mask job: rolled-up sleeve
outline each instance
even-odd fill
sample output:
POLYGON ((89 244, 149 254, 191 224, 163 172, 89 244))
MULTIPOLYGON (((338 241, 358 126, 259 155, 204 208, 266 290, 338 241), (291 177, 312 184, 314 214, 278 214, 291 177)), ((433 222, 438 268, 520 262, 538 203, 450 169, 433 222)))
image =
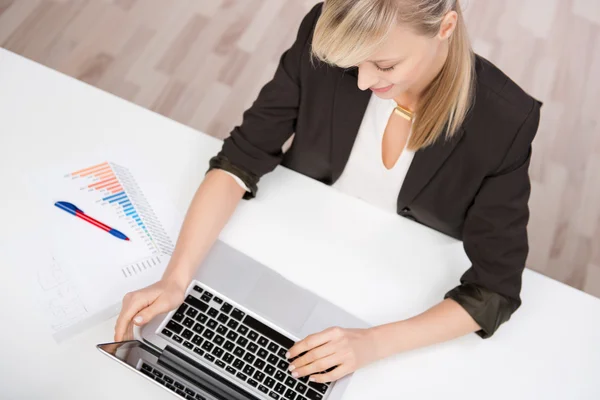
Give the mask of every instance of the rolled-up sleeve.
POLYGON ((531 144, 538 128, 541 103, 532 99, 533 105, 515 137, 500 167, 492 174, 485 178, 467 214, 464 225, 463 238, 464 249, 472 264, 460 279, 461 284, 447 293, 444 298, 451 298, 462 306, 481 327, 477 334, 483 338, 491 337, 501 324, 509 320, 511 316, 521 305, 520 296, 522 277, 528 252, 527 226, 529 218, 528 202, 531 188, 528 170, 531 158, 531 144))
POLYGON ((309 50, 313 29, 320 14, 322 4, 318 4, 305 16, 301 24, 295 41, 289 49, 285 51, 281 57, 273 79, 264 86, 251 107, 244 112, 241 125, 234 128, 229 137, 225 139, 221 151, 210 160, 208 172, 214 168, 222 169, 235 175, 244 182, 249 191, 245 193, 244 199, 250 199, 256 196, 258 180, 264 175, 272 171, 283 159, 282 147, 295 131, 300 99, 300 71, 303 54, 309 50))

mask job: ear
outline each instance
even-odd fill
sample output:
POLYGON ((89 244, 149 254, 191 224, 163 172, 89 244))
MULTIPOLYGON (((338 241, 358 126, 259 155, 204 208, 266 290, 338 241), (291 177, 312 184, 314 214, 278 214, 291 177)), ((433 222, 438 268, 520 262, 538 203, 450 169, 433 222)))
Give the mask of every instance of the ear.
POLYGON ((458 19, 458 15, 456 11, 450 11, 444 17, 440 26, 440 30, 438 34, 439 39, 444 40, 450 38, 455 30, 457 25, 458 19))

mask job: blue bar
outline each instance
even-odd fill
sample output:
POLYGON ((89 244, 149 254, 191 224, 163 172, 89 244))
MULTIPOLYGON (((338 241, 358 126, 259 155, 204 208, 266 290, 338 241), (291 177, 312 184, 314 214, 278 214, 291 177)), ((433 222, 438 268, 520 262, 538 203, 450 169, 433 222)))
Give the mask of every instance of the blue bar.
POLYGON ((140 220, 141 222, 141 218, 138 216, 134 218, 135 220, 139 222, 140 220))
POLYGON ((118 197, 126 193, 123 191, 121 192, 120 192, 116 194, 106 197, 102 199, 103 201, 108 200, 113 198, 118 197))
MULTIPOLYGON (((125 214, 126 216, 135 215, 138 213, 134 210, 133 210, 131 211, 130 212, 125 214)), ((132 217, 135 218, 135 217, 136 216, 132 217)))
POLYGON ((124 212, 128 212, 134 209, 134 207, 132 206, 130 207, 124 208, 123 212, 124 210, 124 212))
POLYGON ((128 199, 127 195, 124 195, 118 198, 113 199, 108 202, 112 203, 117 202, 122 200, 126 200, 128 199))
POLYGON ((119 202, 120 205, 124 208, 125 208, 129 206, 131 206, 131 204, 129 200, 130 199, 127 199, 122 202, 119 202))

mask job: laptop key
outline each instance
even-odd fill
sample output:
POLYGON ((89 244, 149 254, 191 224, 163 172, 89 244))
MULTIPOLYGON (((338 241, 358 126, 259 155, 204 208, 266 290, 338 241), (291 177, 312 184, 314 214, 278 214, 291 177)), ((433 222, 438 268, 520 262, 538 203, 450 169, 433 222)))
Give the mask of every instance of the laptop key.
POLYGON ((203 349, 207 351, 211 351, 214 345, 211 342, 207 341, 206 340, 202 346, 202 350, 203 349))
POLYGON ((257 368, 262 370, 266 363, 262 360, 263 359, 257 358, 254 363, 254 366, 257 368))
POLYGON ((208 292, 204 292, 202 296, 201 297, 202 300, 208 303, 212 299, 213 295, 212 294, 208 292))
POLYGON ((254 373, 255 369, 254 367, 253 367, 249 364, 248 364, 244 367, 243 372, 246 374, 250 376, 254 373))
POLYGON ((177 389, 183 390, 184 388, 184 387, 181 383, 177 382, 174 383, 174 384, 177 389))
POLYGON ((248 339, 242 336, 241 336, 237 339, 236 343, 243 347, 245 347, 248 342, 248 339))
POLYGON ((178 343, 182 343, 183 341, 184 340, 180 337, 176 335, 174 335, 173 338, 174 341, 178 343))
POLYGON ((323 396, 319 393, 311 389, 309 389, 307 393, 304 395, 310 400, 322 400, 323 398, 323 396))
POLYGON ((230 314, 228 313, 232 310, 232 306, 229 303, 225 302, 221 307, 221 311, 226 314, 230 314))
POLYGON ((189 340, 193 337, 194 333, 188 329, 184 329, 186 330, 182 333, 181 332, 181 336, 188 340, 189 340))
POLYGON ((217 325, 218 327, 218 322, 213 319, 211 319, 207 322, 207 326, 212 329, 216 329, 217 325))
POLYGON ((265 385, 270 388, 273 388, 276 383, 276 381, 272 378, 268 377, 264 382, 265 385))
POLYGON ((204 354, 204 349, 203 351, 200 347, 196 347, 193 351, 201 356, 205 355, 204 354))
POLYGON ((268 393, 268 389, 264 386, 263 385, 259 385, 258 389, 262 392, 264 393, 268 393))
POLYGON ((236 329, 239 324, 236 320, 232 319, 231 318, 227 324, 228 327, 232 329, 236 329))
POLYGON ((205 324, 209 317, 204 314, 199 314, 196 318, 196 320, 202 324, 205 324))
POLYGON ((222 358, 226 363, 230 363, 234 360, 234 356, 230 353, 226 352, 225 353, 222 357, 222 358))
POLYGON ((246 355, 244 357, 244 361, 251 363, 255 360, 255 356, 250 353, 246 353, 246 355))
POLYGON ((190 307, 186 312, 185 315, 187 315, 191 317, 191 318, 195 318, 198 313, 198 310, 195 309, 190 307))
POLYGON ((224 351, 224 350, 218 347, 215 347, 212 352, 212 354, 219 358, 223 355, 224 351))
POLYGON ((236 332, 232 331, 231 331, 227 334, 227 338, 233 341, 237 339, 238 336, 236 332))
MULTIPOLYGON (((243 320, 244 324, 253 329, 267 338, 281 346, 287 349, 291 348, 294 344, 294 341, 279 332, 259 321, 248 314, 243 320)), ((259 344, 265 347, 265 344, 262 344, 259 338, 259 344)))
POLYGON ((281 398, 280 397, 278 394, 273 391, 272 390, 269 394, 270 397, 277 400, 281 398))
POLYGON ((255 343, 251 342, 247 345, 246 349, 247 349, 249 352, 254 353, 258 350, 258 346, 255 343))
POLYGON ((248 338, 254 341, 259 337, 258 333, 252 330, 247 334, 248 338))
POLYGON ((196 285, 192 288, 196 291, 200 293, 204 292, 203 291, 203 290, 200 286, 196 285))
POLYGON ((195 396, 196 393, 190 389, 188 388, 186 388, 185 391, 186 394, 191 396, 195 396))
POLYGON ((211 329, 206 329, 202 335, 204 338, 211 340, 214 335, 214 331, 210 330, 211 329))
POLYGON ((263 348, 259 348, 257 355, 262 358, 265 359, 269 356, 268 352, 263 348))
POLYGON ((285 381, 285 382, 289 387, 293 389, 296 383, 296 380, 293 378, 289 376, 288 376, 285 381))
POLYGON ((154 369, 153 374, 156 376, 160 378, 164 377, 163 376, 163 375, 160 371, 156 370, 155 371, 154 369))
POLYGON ((228 323, 226 322, 230 319, 229 318, 226 314, 220 313, 217 318, 219 322, 224 323, 228 323))
MULTIPOLYGON (((272 352, 273 353, 277 354, 279 350, 279 346, 273 342, 268 345, 268 350, 272 352)), ((285 358, 284 356, 283 358, 285 358)))
POLYGON ((227 334, 228 330, 224 325, 219 325, 217 329, 216 328, 217 333, 218 333, 224 336, 227 334))
POLYGON ((183 346, 191 350, 193 350, 194 346, 193 344, 187 341, 184 341, 183 346))
POLYGON ((193 329, 195 332, 201 334, 204 329, 204 325, 203 327, 200 323, 196 323, 193 328, 193 329))
POLYGON ((277 352, 278 356, 284 359, 286 359, 286 356, 287 350, 283 348, 282 348, 277 352))
POLYGON ((297 400, 308 400, 306 398, 300 395, 297 397, 297 400))
POLYGON ((288 389, 284 395, 285 399, 292 400, 294 400, 296 396, 295 392, 293 390, 289 389, 288 389))
POLYGON ((240 325, 238 329, 236 330, 242 335, 246 335, 249 329, 244 325, 240 325))
POLYGON ((236 319, 239 321, 240 321, 244 318, 245 314, 244 312, 236 308, 234 308, 230 315, 231 317, 236 319))
POLYGON ((276 369, 271 365, 267 365, 264 371, 265 371, 266 374, 271 376, 275 373, 276 369))
POLYGON ((289 363, 286 362, 282 360, 280 361, 279 361, 278 365, 277 365, 279 369, 283 370, 287 370, 289 367, 289 363))
POLYGON ((258 340, 258 344, 259 344, 264 347, 268 347, 267 346, 269 342, 264 336, 261 336, 258 340))
POLYGON ((305 376, 304 376, 300 378, 298 378, 299 380, 305 384, 309 384, 308 383, 309 376, 307 375, 305 376))
POLYGON ((176 390, 175 386, 171 385, 172 384, 167 384, 166 387, 171 390, 174 391, 176 390))
POLYGON ((218 297, 215 296, 213 299, 216 303, 221 304, 223 303, 223 300, 218 297))
POLYGON ((265 376, 265 374, 259 370, 258 370, 254 373, 254 377, 257 381, 262 382, 265 376))
POLYGON ((187 316, 183 322, 183 326, 184 325, 189 328, 193 328, 191 327, 194 326, 195 321, 192 319, 188 317, 187 316))
POLYGON ((307 388, 308 387, 301 382, 298 382, 296 386, 295 390, 301 394, 304 394, 306 392, 307 388))
POLYGON ((309 382, 308 385, 312 388, 323 394, 325 394, 327 390, 327 385, 322 383, 313 382, 309 382))
POLYGON ((254 387, 256 387, 258 384, 258 382, 251 378, 250 377, 247 381, 248 384, 254 387))
POLYGON ((241 358, 244 354, 245 353, 243 349, 242 348, 238 346, 234 351, 234 354, 239 357, 241 358))
POLYGON ((275 378, 281 382, 284 382, 287 376, 281 371, 277 371, 275 374, 275 378))
POLYGON ((178 389, 177 391, 176 389, 176 393, 182 396, 183 397, 185 397, 185 392, 182 390, 178 389))
POLYGON ((215 361, 214 355, 213 357, 211 354, 207 353, 204 355, 204 359, 205 358, 210 361, 213 362, 215 361))
POLYGON ((218 316, 219 312, 215 308, 211 307, 208 311, 207 314, 214 318, 218 316))
POLYGON ((162 332, 165 336, 170 337, 171 337, 173 333, 167 329, 166 328, 162 330, 162 332))
POLYGON ((233 342, 229 341, 227 341, 224 346, 223 346, 226 350, 231 351, 235 348, 235 344, 233 342))
POLYGON ((280 383, 277 383, 275 387, 275 391, 280 394, 284 394, 286 389, 285 386, 280 383))
POLYGON ((226 369, 226 371, 232 374, 235 374, 237 371, 233 368, 229 366, 227 366, 226 369))
POLYGON ((184 327, 177 323, 171 320, 167 323, 166 328, 178 334, 184 329, 184 327))
POLYGON ((218 366, 225 369, 226 365, 223 361, 219 360, 217 360, 216 359, 215 364, 218 366))
POLYGON ((163 378, 167 383, 172 384, 174 382, 172 378, 166 375, 164 375, 163 378))
POLYGON ((208 307, 208 305, 199 300, 195 297, 191 295, 188 295, 185 300, 186 303, 198 309, 203 312, 205 312, 208 307))
POLYGON ((213 340, 216 344, 220 346, 224 343, 225 339, 221 336, 220 335, 216 335, 213 340))
POLYGON ((237 377, 242 380, 246 382, 247 376, 241 372, 239 372, 236 374, 236 378, 237 377))
POLYGON ((278 357, 272 354, 270 354, 267 360, 270 363, 274 365, 278 365, 276 364, 281 360, 278 357))
POLYGON ((196 346, 200 346, 202 343, 203 339, 198 335, 194 335, 192 341, 196 346))
POLYGON ((151 372, 153 368, 149 365, 145 363, 142 364, 142 369, 147 371, 150 372, 151 372))
POLYGON ((244 362, 239 359, 236 358, 233 364, 233 366, 239 370, 242 370, 245 364, 244 362))

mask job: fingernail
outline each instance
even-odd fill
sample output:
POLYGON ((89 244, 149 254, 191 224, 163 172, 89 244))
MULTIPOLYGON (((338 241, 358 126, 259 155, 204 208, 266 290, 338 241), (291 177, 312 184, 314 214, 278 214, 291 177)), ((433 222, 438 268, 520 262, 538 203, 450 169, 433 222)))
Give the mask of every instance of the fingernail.
POLYGON ((312 376, 311 378, 310 376, 309 381, 314 382, 315 380, 312 376))
POLYGON ((286 352, 285 357, 288 358, 290 357, 290 352, 286 352))
POLYGON ((295 366, 294 365, 290 365, 289 367, 289 371, 293 371, 295 368, 295 366))
POLYGON ((294 378, 297 378, 299 374, 297 372, 293 372, 292 375, 294 378))
POLYGON ((142 322, 143 321, 143 317, 142 316, 138 316, 134 318, 134 322, 138 324, 142 322))

